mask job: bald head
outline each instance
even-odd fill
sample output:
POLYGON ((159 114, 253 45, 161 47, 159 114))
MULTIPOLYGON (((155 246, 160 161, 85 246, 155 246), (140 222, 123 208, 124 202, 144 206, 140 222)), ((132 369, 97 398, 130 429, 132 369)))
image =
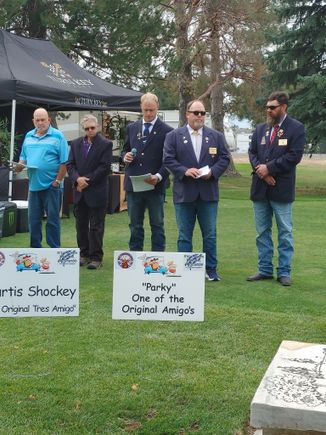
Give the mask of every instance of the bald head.
POLYGON ((37 131, 36 132, 37 135, 41 136, 45 134, 49 128, 50 124, 51 121, 48 113, 46 109, 42 108, 39 108, 34 111, 33 118, 33 122, 35 127, 37 131))

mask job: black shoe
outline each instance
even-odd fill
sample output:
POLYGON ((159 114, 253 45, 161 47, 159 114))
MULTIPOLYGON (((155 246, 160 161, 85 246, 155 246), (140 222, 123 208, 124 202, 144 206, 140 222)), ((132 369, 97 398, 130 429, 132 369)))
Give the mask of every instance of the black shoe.
POLYGON ((291 286, 291 278, 287 276, 280 276, 282 277, 278 277, 277 280, 281 285, 286 286, 291 286))
POLYGON ((268 275, 264 275, 260 273, 257 273, 257 274, 250 276, 246 279, 246 280, 251 282, 263 280, 273 279, 273 276, 268 275))

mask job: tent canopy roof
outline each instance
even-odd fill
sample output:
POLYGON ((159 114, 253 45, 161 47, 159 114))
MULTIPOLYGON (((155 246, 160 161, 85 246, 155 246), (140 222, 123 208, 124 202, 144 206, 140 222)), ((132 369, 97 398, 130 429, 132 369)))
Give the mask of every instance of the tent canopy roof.
POLYGON ((0 103, 16 99, 18 103, 29 103, 46 106, 53 110, 107 110, 111 109, 139 111, 141 92, 135 91, 111 84, 95 76, 83 69, 73 62, 65 55, 50 41, 21 37, 0 29, 0 103))

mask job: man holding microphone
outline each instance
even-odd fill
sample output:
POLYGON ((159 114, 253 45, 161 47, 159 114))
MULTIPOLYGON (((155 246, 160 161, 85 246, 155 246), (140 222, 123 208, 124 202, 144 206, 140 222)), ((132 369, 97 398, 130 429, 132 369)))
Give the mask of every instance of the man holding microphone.
POLYGON ((127 194, 128 211, 130 222, 130 232, 129 249, 133 251, 142 251, 144 243, 144 220, 145 210, 148 209, 151 232, 151 251, 165 251, 164 214, 164 202, 166 183, 168 176, 168 171, 162 166, 163 147, 166 134, 173 129, 160 120, 157 115, 159 104, 157 96, 151 93, 146 93, 141 98, 141 109, 143 118, 127 126, 127 132, 122 157, 126 165, 124 187, 127 194), (150 174, 145 182, 155 187, 152 190, 134 191, 130 176, 146 175, 144 174, 150 174))

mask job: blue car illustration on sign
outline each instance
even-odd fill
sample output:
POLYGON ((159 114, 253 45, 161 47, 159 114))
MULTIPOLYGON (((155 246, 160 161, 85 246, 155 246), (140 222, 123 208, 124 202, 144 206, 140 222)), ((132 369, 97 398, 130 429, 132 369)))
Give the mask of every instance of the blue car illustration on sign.
POLYGON ((157 257, 147 257, 145 261, 144 262, 144 272, 147 274, 156 273, 160 273, 164 275, 167 273, 168 269, 163 263, 163 259, 161 259, 157 257))
POLYGON ((37 262, 36 256, 33 254, 29 254, 25 253, 19 255, 16 261, 16 270, 20 272, 28 270, 31 270, 37 272, 40 270, 40 266, 37 262))

